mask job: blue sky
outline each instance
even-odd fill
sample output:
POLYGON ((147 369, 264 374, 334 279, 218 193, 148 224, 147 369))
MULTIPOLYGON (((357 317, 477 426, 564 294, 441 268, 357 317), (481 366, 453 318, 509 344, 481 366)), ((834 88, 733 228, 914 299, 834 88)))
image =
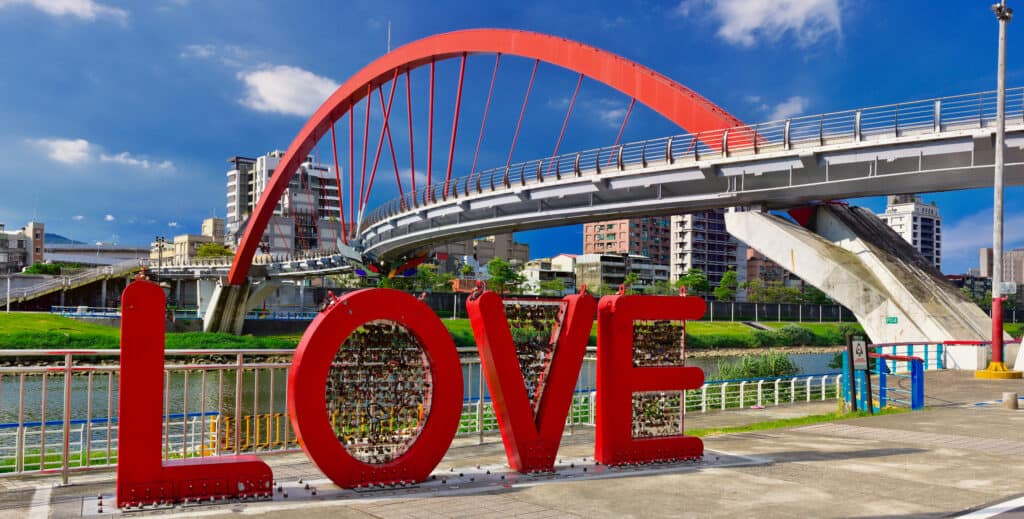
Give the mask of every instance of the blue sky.
MULTIPOLYGON (((144 244, 155 236, 197 231, 201 218, 224 213, 226 157, 285 149, 309 115, 336 86, 386 50, 386 23, 391 22, 393 47, 440 32, 477 27, 506 27, 555 34, 607 49, 674 78, 748 122, 995 89, 997 24, 985 1, 702 0, 543 2, 415 1, 280 2, 172 0, 121 2, 113 0, 0 0, 0 140, 1 222, 18 228, 35 215, 52 231, 80 240, 144 244)), ((938 203, 945 219, 944 271, 961 272, 977 263, 977 249, 991 239, 991 190, 925 195, 938 203)), ((575 82, 574 74, 541 65, 514 157, 515 161, 550 156, 575 82)), ((477 169, 504 165, 532 63, 511 58, 503 61, 477 169)), ((593 82, 585 82, 560 150, 567 151, 612 143, 629 100, 593 82)), ((469 59, 454 169, 457 175, 470 169, 494 58, 469 59)), ((435 133, 434 173, 445 170, 457 62, 438 64, 439 113, 435 133)), ((521 233, 535 256, 580 251, 579 226, 521 233)), ((655 114, 638 107, 631 116, 622 140, 629 141, 681 132, 655 114)), ((1009 25, 1008 85, 1024 85, 1024 20, 1009 25)), ((1024 247, 1024 211, 1016 203, 1024 188, 1008 188, 1007 245, 1024 247)), ((424 169, 426 89, 413 87, 417 173, 424 169)), ((373 201, 384 200, 396 192, 389 158, 382 160, 373 201)), ((881 210, 885 201, 867 198, 854 202, 881 210)), ((396 132, 395 148, 407 148, 407 137, 396 132)), ((426 84, 423 70, 412 77, 415 87, 426 84)), ((327 161, 331 147, 322 145, 317 152, 327 161)))

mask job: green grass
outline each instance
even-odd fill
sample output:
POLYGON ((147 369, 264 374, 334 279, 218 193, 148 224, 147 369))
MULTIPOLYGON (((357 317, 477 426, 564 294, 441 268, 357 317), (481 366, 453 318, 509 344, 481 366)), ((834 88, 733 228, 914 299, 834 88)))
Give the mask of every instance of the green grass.
POLYGON ((1009 334, 1015 338, 1021 338, 1024 333, 1024 323, 1004 323, 1004 331, 1009 334))
MULTIPOLYGON (((858 411, 846 413, 836 412, 819 415, 812 415, 808 416, 767 421, 742 426, 696 429, 685 430, 687 435, 702 437, 717 435, 760 431, 793 427, 872 416, 866 411, 858 411)), ((909 411, 908 409, 887 407, 875 413, 875 416, 904 413, 909 411)))
MULTIPOLYGON (((119 329, 46 313, 0 313, 0 349, 116 349, 119 345, 119 329)), ((838 345, 843 343, 840 327, 851 325, 834 323, 805 323, 798 325, 813 334, 813 344, 789 344, 786 338, 780 338, 739 323, 694 321, 687 323, 688 348, 698 349, 741 347, 807 345, 838 345)), ((295 348, 302 334, 293 334, 257 337, 189 332, 167 334, 167 349, 242 349, 295 348)), ((450 332, 456 345, 460 347, 476 347, 469 319, 441 319, 450 332)), ((1007 325, 1007 330, 1016 336, 1022 332, 1022 325, 1007 325)), ((596 345, 596 322, 592 328, 589 344, 596 345)), ((778 329, 789 323, 763 323, 771 328, 778 329)))
MULTIPOLYGON (((120 329, 50 314, 36 313, 0 313, 0 349, 115 349, 119 347, 120 329)), ((169 349, 249 349, 294 348, 299 338, 239 336, 224 334, 207 334, 199 332, 167 334, 165 346, 169 349)))

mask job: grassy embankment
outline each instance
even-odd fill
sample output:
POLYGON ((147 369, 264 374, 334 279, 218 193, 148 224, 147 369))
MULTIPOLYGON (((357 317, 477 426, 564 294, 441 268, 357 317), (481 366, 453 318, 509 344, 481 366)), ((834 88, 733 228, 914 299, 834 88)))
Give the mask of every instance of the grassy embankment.
MULTIPOLYGON (((27 313, 0 313, 0 349, 117 349, 119 342, 119 329, 49 314, 27 313)), ((843 343, 843 333, 851 324, 807 323, 783 328, 786 323, 764 323, 775 330, 768 332, 756 330, 740 323, 720 322, 691 322, 687 324, 688 347, 698 349, 733 347, 789 346, 794 345, 835 345, 843 343)), ((250 349, 293 348, 300 338, 301 334, 261 337, 190 332, 167 334, 166 345, 168 349, 250 349)), ((469 320, 463 319, 443 319, 457 346, 470 347, 475 345, 469 320)), ((591 333, 590 344, 596 344, 596 323, 591 333)))

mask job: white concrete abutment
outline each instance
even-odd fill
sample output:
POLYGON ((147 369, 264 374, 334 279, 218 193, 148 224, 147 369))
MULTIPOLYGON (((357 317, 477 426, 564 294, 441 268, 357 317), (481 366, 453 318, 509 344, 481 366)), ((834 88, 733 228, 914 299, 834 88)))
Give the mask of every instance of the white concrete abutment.
POLYGON ((777 216, 759 212, 731 212, 726 214, 727 229, 733 235, 824 292, 834 300, 850 309, 874 343, 919 341, 936 342, 952 340, 986 340, 990 339, 991 319, 951 284, 910 245, 867 209, 838 205, 820 205, 810 211, 805 228, 777 216))

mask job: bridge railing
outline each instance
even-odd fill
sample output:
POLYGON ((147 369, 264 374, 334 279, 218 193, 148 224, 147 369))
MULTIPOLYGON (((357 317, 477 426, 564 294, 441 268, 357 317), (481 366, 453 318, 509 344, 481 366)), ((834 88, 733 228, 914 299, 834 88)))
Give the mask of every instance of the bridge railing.
MULTIPOLYGON (((528 161, 502 167, 475 172, 447 183, 438 182, 386 202, 369 212, 362 224, 364 230, 383 220, 452 198, 458 198, 567 177, 589 175, 683 161, 695 162, 708 157, 741 156, 918 134, 987 127, 994 124, 996 109, 996 92, 975 93, 806 116, 710 131, 651 139, 528 161)), ((1007 90, 1006 115, 1010 123, 1024 123, 1024 86, 1007 90)))
MULTIPOLYGON (((0 350, 0 359, 30 364, 0 366, 0 471, 0 476, 34 473, 59 473, 66 481, 72 473, 113 466, 117 462, 119 350, 0 350)), ((167 350, 164 377, 163 459, 254 453, 292 452, 300 449, 286 407, 287 380, 294 349, 260 350, 167 350)), ((710 381, 698 389, 686 391, 673 400, 680 412, 705 412, 836 399, 842 384, 840 374, 821 374, 779 378, 710 381)), ((485 432, 498 430, 480 362, 468 349, 461 350, 464 386, 463 411, 458 432, 462 435, 478 435, 481 443, 485 432)), ((591 348, 580 373, 566 427, 571 433, 575 426, 594 424, 596 397, 595 357, 591 348)))
POLYGON ((26 287, 12 288, 9 292, 4 289, 0 291, 0 304, 6 304, 8 300, 16 301, 59 290, 74 288, 81 285, 105 278, 123 275, 138 269, 145 263, 139 260, 127 260, 115 264, 88 269, 69 276, 57 276, 26 287))

